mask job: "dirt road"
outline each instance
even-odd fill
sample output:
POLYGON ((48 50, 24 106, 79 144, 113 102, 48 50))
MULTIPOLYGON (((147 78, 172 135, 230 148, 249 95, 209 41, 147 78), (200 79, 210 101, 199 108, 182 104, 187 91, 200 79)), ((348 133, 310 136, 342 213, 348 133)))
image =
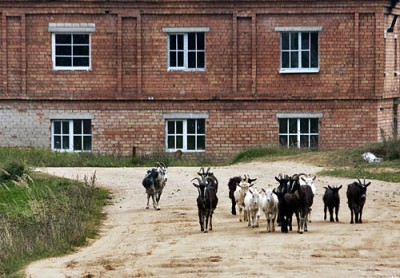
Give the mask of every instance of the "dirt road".
POLYGON ((268 163, 255 162, 223 167, 212 168, 220 183, 218 194, 219 202, 213 218, 214 230, 206 234, 201 232, 198 222, 196 202, 197 191, 190 181, 196 174, 199 168, 169 168, 168 182, 161 199, 161 210, 145 209, 146 197, 141 182, 146 168, 48 168, 42 170, 52 174, 69 178, 79 178, 96 173, 98 180, 97 184, 109 188, 113 193, 113 204, 106 207, 108 217, 103 226, 99 238, 89 245, 68 256, 47 259, 31 264, 26 270, 27 277, 37 278, 50 277, 199 277, 277 277, 293 275, 297 277, 378 277, 400 277, 400 184, 373 181, 368 189, 362 224, 349 224, 350 214, 347 204, 346 193, 347 184, 353 180, 322 177, 316 179, 317 191, 314 202, 309 232, 301 235, 294 231, 283 235, 278 228, 275 233, 266 233, 266 221, 262 216, 259 228, 251 228, 230 213, 227 183, 230 177, 247 174, 258 179, 256 185, 259 189, 269 184, 278 185, 274 178, 280 173, 294 174, 302 172, 314 174, 322 168, 297 163, 280 161, 268 163), (340 192, 341 204, 338 223, 324 222, 323 217, 323 187, 329 185, 344 185, 340 192))

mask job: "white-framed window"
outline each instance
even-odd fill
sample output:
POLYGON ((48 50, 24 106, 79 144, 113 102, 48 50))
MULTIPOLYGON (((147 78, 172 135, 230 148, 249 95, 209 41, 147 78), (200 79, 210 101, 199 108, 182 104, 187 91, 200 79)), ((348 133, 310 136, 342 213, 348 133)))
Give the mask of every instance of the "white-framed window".
POLYGON ((205 119, 170 119, 166 121, 166 150, 171 152, 179 150, 191 152, 205 151, 205 119))
POLYGON ((210 29, 206 27, 195 27, 191 28, 163 28, 164 32, 168 33, 168 70, 201 71, 205 70, 206 57, 205 56, 205 35, 210 29))
POLYGON ((323 29, 319 27, 278 27, 274 29, 280 32, 280 73, 308 73, 319 72, 319 32, 323 29))
POLYGON ((52 150, 66 152, 90 152, 92 149, 92 140, 91 119, 59 119, 51 121, 51 129, 52 135, 51 146, 52 150))
POLYGON ((307 115, 301 115, 305 117, 298 117, 294 114, 292 115, 284 115, 278 116, 279 130, 279 144, 282 146, 302 148, 307 148, 314 149, 318 148, 319 142, 319 118, 322 117, 321 114, 315 114, 310 117, 307 115))
POLYGON ((165 147, 167 152, 173 152, 179 150, 187 152, 204 152, 206 145, 206 120, 208 117, 208 113, 164 113, 163 117, 165 120, 165 147))
POLYGON ((96 31, 96 27, 95 23, 49 23, 48 30, 51 34, 52 42, 52 59, 53 69, 58 70, 91 70, 91 33, 96 31))
POLYGON ((73 33, 69 34, 61 33, 52 33, 52 45, 53 49, 52 53, 53 61, 53 68, 59 70, 89 70, 91 67, 91 56, 90 33, 73 33))

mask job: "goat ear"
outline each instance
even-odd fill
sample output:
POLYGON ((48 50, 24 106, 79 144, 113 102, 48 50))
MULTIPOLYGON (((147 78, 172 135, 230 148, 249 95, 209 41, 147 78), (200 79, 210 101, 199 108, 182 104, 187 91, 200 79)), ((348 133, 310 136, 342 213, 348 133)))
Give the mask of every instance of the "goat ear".
POLYGON ((200 188, 198 187, 200 186, 194 183, 193 184, 196 188, 200 188))
POLYGON ((249 178, 248 182, 251 183, 255 182, 257 179, 258 178, 252 179, 249 178))
POLYGON ((367 182, 369 183, 365 184, 365 187, 368 187, 371 183, 372 182, 367 182))
POLYGON ((304 177, 303 177, 301 177, 301 181, 302 179, 305 183, 306 181, 304 177))
POLYGON ((316 178, 316 176, 314 176, 312 180, 314 181, 316 178))
POLYGON ((279 180, 276 176, 275 179, 279 182, 280 182, 280 178, 279 180))
POLYGON ((329 184, 328 187, 331 191, 332 189, 332 188, 329 184))
POLYGON ((342 186, 341 184, 339 188, 338 186, 338 190, 339 190, 343 187, 342 186))

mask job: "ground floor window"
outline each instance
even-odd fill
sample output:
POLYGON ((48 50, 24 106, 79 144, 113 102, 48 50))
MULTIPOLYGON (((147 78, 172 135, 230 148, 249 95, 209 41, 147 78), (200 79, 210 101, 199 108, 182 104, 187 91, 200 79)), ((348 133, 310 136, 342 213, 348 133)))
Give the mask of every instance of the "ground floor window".
POLYGON ((175 151, 179 150, 186 151, 205 151, 205 119, 166 119, 166 147, 167 151, 175 151))
POLYGON ((291 147, 304 148, 318 148, 319 138, 319 118, 279 118, 279 144, 283 146, 291 147))
POLYGON ((77 119, 75 120, 53 120, 51 125, 52 135, 52 150, 71 152, 92 151, 92 142, 91 119, 77 119))

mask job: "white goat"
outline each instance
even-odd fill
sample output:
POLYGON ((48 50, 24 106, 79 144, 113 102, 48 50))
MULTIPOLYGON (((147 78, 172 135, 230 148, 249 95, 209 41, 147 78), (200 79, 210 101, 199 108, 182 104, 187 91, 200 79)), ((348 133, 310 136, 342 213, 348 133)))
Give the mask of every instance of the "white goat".
POLYGON ((259 219, 260 215, 259 210, 259 193, 257 189, 251 189, 249 188, 248 192, 247 192, 244 200, 245 206, 245 211, 247 212, 248 218, 248 226, 251 226, 252 228, 259 227, 259 219))
MULTIPOLYGON (((303 174, 298 175, 301 176, 300 181, 300 185, 302 186, 306 186, 306 185, 310 186, 312 191, 315 197, 316 191, 317 191, 316 186, 314 182, 316 178, 316 176, 314 176, 314 177, 310 174, 307 175, 303 174)), ((311 222, 311 207, 310 210, 308 217, 308 221, 311 222)))
POLYGON ((248 193, 249 188, 253 186, 255 184, 253 183, 249 183, 245 181, 241 181, 238 185, 238 187, 234 193, 235 201, 238 209, 239 215, 239 221, 242 222, 242 220, 247 221, 248 221, 248 218, 247 213, 245 209, 245 205, 244 201, 247 191, 248 193), (243 212, 243 217, 242 215, 243 212))
POLYGON ((277 218, 278 212, 278 202, 279 204, 278 198, 276 194, 273 194, 272 189, 262 189, 262 192, 260 200, 260 211, 264 212, 265 214, 266 219, 267 223, 267 232, 274 232, 275 230, 275 219, 277 218))

